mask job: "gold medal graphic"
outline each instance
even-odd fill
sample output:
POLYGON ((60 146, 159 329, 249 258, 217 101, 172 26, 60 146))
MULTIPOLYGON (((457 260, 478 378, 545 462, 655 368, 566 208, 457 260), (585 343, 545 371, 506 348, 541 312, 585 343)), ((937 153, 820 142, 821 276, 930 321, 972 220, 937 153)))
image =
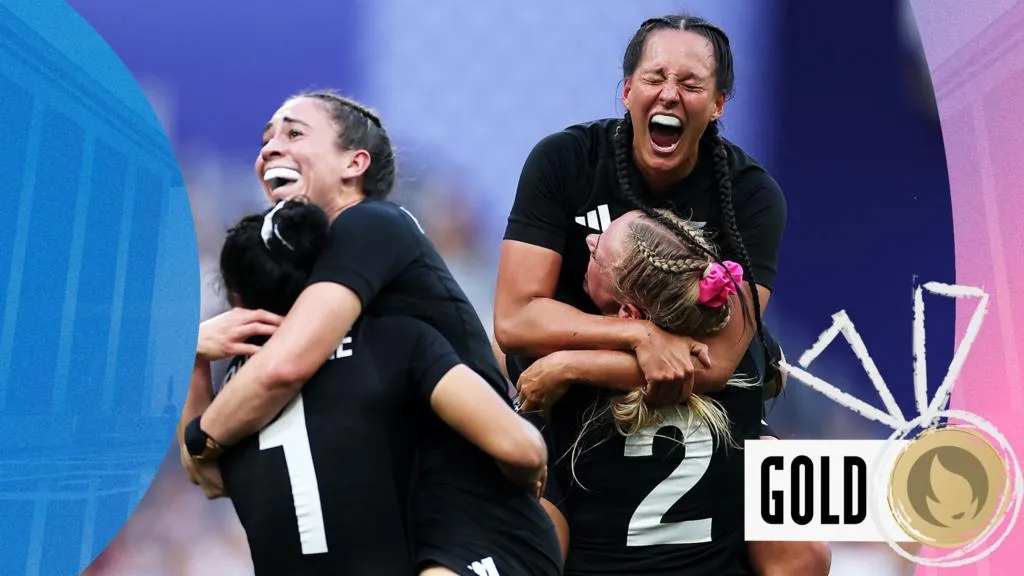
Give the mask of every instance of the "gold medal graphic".
POLYGON ((888 501, 896 522, 910 537, 922 544, 943 548, 958 547, 973 543, 994 527, 1006 512, 1010 501, 1008 467, 1002 456, 980 432, 968 428, 951 426, 926 431, 910 442, 897 455, 890 479, 888 501))

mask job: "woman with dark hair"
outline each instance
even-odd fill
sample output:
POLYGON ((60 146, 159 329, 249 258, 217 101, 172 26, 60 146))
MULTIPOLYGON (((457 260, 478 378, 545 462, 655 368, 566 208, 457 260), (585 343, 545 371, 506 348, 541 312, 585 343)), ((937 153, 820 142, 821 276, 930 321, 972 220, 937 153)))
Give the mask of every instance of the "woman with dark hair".
MULTIPOLYGON (((323 210, 328 226, 324 246, 307 271, 305 282, 279 284, 264 277, 247 276, 234 285, 258 291, 242 300, 248 308, 270 305, 255 301, 279 288, 297 296, 260 350, 231 370, 231 381, 205 406, 190 397, 184 436, 185 461, 209 492, 214 482, 195 461, 210 463, 256 436, 262 448, 281 446, 301 462, 292 478, 292 456, 285 456, 297 519, 314 518, 298 528, 299 539, 312 538, 323 543, 292 550, 296 562, 312 562, 325 551, 358 554, 362 562, 377 557, 379 562, 333 567, 334 573, 393 574, 382 563, 401 562, 402 555, 387 548, 389 540, 362 533, 351 542, 334 539, 320 527, 330 498, 340 498, 332 484, 313 489, 313 441, 302 431, 312 403, 302 401, 307 386, 323 371, 352 362, 363 363, 366 376, 332 379, 331 393, 344 395, 343 411, 371 401, 372 372, 384 377, 406 369, 438 416, 412 429, 418 433, 414 525, 416 540, 414 567, 431 574, 476 574, 492 565, 501 574, 558 574, 561 565, 555 531, 534 494, 508 482, 490 456, 533 471, 532 452, 522 461, 522 420, 500 420, 512 416, 510 389, 495 361, 489 338, 469 301, 414 218, 404 208, 387 200, 395 181, 394 153, 379 116, 361 104, 329 92, 311 92, 287 99, 263 129, 263 144, 254 166, 269 198, 275 202, 301 198, 323 210), (459 392, 460 383, 447 387, 438 370, 456 361, 460 364, 443 375, 463 374, 458 381, 486 382, 490 394, 459 392), (419 328, 394 326, 368 338, 364 331, 384 323, 413 322, 419 328), (436 400, 445 389, 458 409, 440 409, 436 400), (505 405, 480 412, 469 408, 486 401, 505 405), (375 359, 385 365, 365 365, 375 359)), ((354 449, 347 474, 358 477, 363 466, 386 467, 369 459, 392 461, 391 449, 401 454, 402 446, 381 444, 406 437, 406 420, 377 441, 379 450, 354 449)), ((265 249, 290 256, 294 246, 280 213, 272 213, 260 229, 265 249)), ((216 353, 241 344, 245 317, 216 319, 207 341, 220 346, 216 353)), ((386 409, 332 419, 339 438, 375 429, 386 409)), ((365 496, 366 513, 376 516, 372 496, 365 496)), ((369 494, 392 491, 377 484, 369 494)), ((341 491, 351 497, 359 491, 341 491)))
MULTIPOLYGON (((692 16, 666 16, 645 20, 629 42, 622 61, 624 118, 599 120, 566 128, 539 141, 524 164, 502 247, 495 307, 495 336, 506 356, 507 369, 513 382, 538 358, 563 350, 592 350, 600 378, 570 388, 550 410, 550 435, 574 438, 586 411, 605 390, 644 389, 647 403, 667 405, 685 401, 691 393, 712 394, 721 391, 734 374, 758 375, 769 397, 778 394, 778 350, 764 334, 761 317, 771 294, 786 216, 785 198, 777 183, 758 162, 719 134, 719 123, 734 84, 733 58, 727 35, 711 23, 692 16), (678 234, 679 241, 692 253, 738 263, 744 271, 743 284, 728 304, 736 312, 719 332, 706 336, 671 334, 647 319, 614 317, 619 308, 614 290, 599 285, 583 290, 590 259, 587 235, 605 232, 615 218, 636 209, 678 234), (656 208, 664 208, 694 225, 714 240, 720 259, 656 208)), ((685 566, 695 574, 743 574, 748 570, 746 560, 716 555, 708 543, 721 533, 735 539, 738 527, 707 523, 707 535, 675 534, 664 526, 672 516, 666 507, 648 523, 633 522, 653 494, 662 494, 675 466, 667 460, 661 478, 623 478, 635 485, 635 514, 602 516, 607 545, 583 550, 570 546, 566 573, 587 574, 676 573, 685 566)), ((754 564, 764 572, 815 574, 828 572, 828 548, 804 543, 750 543, 754 564)), ((563 520, 554 506, 565 488, 550 480, 545 505, 558 525, 563 520)), ((524 396, 542 403, 551 391, 533 385, 520 387, 524 396)), ((754 429, 739 441, 771 432, 754 429)))

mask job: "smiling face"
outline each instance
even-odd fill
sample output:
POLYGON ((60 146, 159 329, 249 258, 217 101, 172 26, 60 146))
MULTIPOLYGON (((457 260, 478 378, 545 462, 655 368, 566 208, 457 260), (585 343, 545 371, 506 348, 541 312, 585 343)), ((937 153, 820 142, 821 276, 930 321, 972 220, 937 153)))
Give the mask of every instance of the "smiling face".
POLYGON ((346 183, 361 176, 369 164, 368 154, 363 150, 343 150, 338 145, 341 128, 332 118, 326 105, 312 98, 298 97, 285 102, 264 128, 262 146, 255 163, 255 171, 263 186, 265 194, 273 202, 304 196, 330 213, 344 192, 346 183))
POLYGON ((696 164, 699 141, 710 123, 723 115, 726 95, 716 84, 716 61, 713 45, 703 36, 691 31, 668 28, 654 29, 648 34, 635 70, 624 80, 623 101, 631 116, 633 127, 633 152, 635 161, 649 183, 655 187, 669 184, 687 176, 696 164))

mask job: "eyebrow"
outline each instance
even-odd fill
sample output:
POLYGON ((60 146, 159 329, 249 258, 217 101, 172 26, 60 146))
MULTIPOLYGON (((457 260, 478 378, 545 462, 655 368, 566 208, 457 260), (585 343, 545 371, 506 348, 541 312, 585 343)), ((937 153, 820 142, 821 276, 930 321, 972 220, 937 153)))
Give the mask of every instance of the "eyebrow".
MULTIPOLYGON (((307 123, 298 119, 286 116, 282 118, 282 123, 289 124, 299 124, 304 126, 308 128, 312 127, 307 123)), ((271 129, 273 125, 273 120, 272 120, 266 124, 261 133, 265 135, 267 131, 271 129)))
MULTIPOLYGON (((704 75, 692 70, 690 70, 679 77, 681 81, 692 81, 690 80, 704 81, 705 79, 704 75)), ((657 67, 659 68, 650 69, 644 72, 644 74, 654 74, 665 77, 669 74, 664 67, 657 67)))

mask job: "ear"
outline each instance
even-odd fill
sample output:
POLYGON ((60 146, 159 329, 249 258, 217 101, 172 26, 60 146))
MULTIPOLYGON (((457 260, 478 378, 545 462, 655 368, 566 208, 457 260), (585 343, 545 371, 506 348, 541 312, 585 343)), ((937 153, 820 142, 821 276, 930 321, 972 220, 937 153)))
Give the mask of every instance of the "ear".
POLYGON ((623 83, 622 102, 624 107, 628 109, 629 105, 629 98, 631 91, 631 78, 626 78, 623 83))
POLYGON ((622 303, 619 308, 618 317, 628 319, 642 319, 643 315, 637 307, 630 303, 622 303))
POLYGON ((726 97, 724 93, 719 92, 716 96, 714 104, 715 108, 711 116, 711 120, 714 121, 718 120, 724 113, 724 110, 726 97))
POLYGON ((371 164, 372 160, 370 154, 365 150, 360 149, 352 151, 347 154, 348 158, 344 172, 343 178, 348 179, 356 178, 361 176, 367 171, 371 164))

